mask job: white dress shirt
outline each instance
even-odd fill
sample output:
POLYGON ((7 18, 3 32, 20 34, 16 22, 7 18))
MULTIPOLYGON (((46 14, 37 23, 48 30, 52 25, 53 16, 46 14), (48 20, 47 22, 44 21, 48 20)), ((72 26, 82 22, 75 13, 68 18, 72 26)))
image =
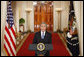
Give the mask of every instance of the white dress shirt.
MULTIPOLYGON (((43 33, 43 32, 42 30, 41 33, 41 37, 43 33)), ((44 31, 44 37, 46 32, 47 31, 44 31)))
MULTIPOLYGON (((41 37, 43 32, 43 31, 41 31, 41 37)), ((44 31, 44 35, 45 35, 46 31, 44 31)))

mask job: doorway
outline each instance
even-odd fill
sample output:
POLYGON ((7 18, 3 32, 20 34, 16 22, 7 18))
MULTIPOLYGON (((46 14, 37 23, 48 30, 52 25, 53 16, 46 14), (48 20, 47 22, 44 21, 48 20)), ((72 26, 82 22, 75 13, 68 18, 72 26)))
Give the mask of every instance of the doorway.
POLYGON ((34 5, 34 32, 36 32, 40 30, 40 24, 43 22, 47 24, 47 31, 52 32, 53 32, 53 2, 51 1, 37 1, 36 5, 34 5))

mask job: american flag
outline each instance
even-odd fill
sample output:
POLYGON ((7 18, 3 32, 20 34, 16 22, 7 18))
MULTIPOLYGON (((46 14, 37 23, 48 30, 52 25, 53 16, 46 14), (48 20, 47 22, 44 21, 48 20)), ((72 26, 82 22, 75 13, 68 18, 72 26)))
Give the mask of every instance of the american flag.
POLYGON ((11 1, 9 1, 7 7, 7 18, 5 27, 4 40, 4 48, 8 56, 16 56, 16 43, 15 34, 15 30, 14 23, 12 10, 11 5, 11 1))

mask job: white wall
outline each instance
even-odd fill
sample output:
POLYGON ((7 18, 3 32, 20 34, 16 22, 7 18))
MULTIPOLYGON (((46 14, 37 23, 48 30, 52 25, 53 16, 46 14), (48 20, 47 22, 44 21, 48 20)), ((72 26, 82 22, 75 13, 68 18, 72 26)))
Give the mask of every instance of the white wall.
POLYGON ((53 5, 53 14, 54 20, 53 18, 54 22, 53 24, 54 26, 53 30, 56 31, 58 27, 58 16, 57 18, 58 15, 55 9, 57 8, 61 8, 61 1, 57 1, 55 2, 54 0, 53 5))
POLYGON ((83 1, 74 1, 74 6, 76 18, 77 24, 78 33, 79 37, 79 41, 80 51, 80 55, 83 56, 83 1))
MULTIPOLYGON (((29 21, 29 23, 27 22, 29 24, 30 28, 30 30, 34 32, 34 12, 33 1, 28 1, 27 4, 27 10, 31 9, 30 14, 29 12, 29 17, 27 18, 29 21)), ((28 16, 28 15, 27 14, 27 16, 28 16)))
POLYGON ((34 27, 34 21, 33 8, 33 2, 31 1, 16 1, 15 3, 15 0, 12 4, 13 9, 15 9, 14 12, 14 16, 16 21, 15 24, 16 22, 17 32, 19 31, 19 20, 20 18, 24 18, 25 19, 24 30, 25 31, 29 30, 28 29, 28 24, 30 26, 30 30, 33 31, 34 31, 33 25, 34 27), (32 11, 30 13, 30 19, 27 12, 26 10, 28 9, 32 9, 32 11), (15 6, 14 7, 14 5, 15 5, 15 6))
POLYGON ((70 2, 68 1, 64 2, 66 1, 62 1, 61 6, 62 10, 63 8, 61 15, 61 30, 63 31, 64 28, 68 27, 68 23, 69 19, 68 21, 69 17, 69 8, 70 2))
POLYGON ((82 39, 81 44, 81 56, 83 56, 83 2, 81 2, 81 41, 82 39))
POLYGON ((61 17, 61 30, 63 30, 63 28, 68 27, 68 21, 69 17, 68 19, 69 15, 69 8, 70 2, 68 1, 54 1, 53 5, 54 9, 53 12, 54 12, 53 16, 54 14, 53 18, 54 16, 54 26, 53 30, 56 31, 57 31, 58 27, 58 13, 56 12, 56 8, 62 8, 61 17))
POLYGON ((3 47, 4 47, 4 33, 6 20, 7 8, 7 1, 1 1, 1 53, 2 57, 3 55, 7 55, 6 54, 3 47))

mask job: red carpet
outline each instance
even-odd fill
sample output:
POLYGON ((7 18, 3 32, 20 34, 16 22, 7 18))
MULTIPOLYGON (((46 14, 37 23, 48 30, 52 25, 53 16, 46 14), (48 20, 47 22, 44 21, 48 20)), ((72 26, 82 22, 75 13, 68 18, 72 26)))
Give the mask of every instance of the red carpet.
MULTIPOLYGON (((70 56, 70 54, 64 45, 62 41, 57 33, 52 33, 52 39, 53 49, 54 50, 50 51, 50 56, 70 56)), ((34 56, 35 54, 35 52, 33 51, 28 50, 29 43, 30 44, 31 44, 33 40, 34 37, 34 33, 31 33, 23 44, 19 51, 17 52, 17 56, 34 56)))

